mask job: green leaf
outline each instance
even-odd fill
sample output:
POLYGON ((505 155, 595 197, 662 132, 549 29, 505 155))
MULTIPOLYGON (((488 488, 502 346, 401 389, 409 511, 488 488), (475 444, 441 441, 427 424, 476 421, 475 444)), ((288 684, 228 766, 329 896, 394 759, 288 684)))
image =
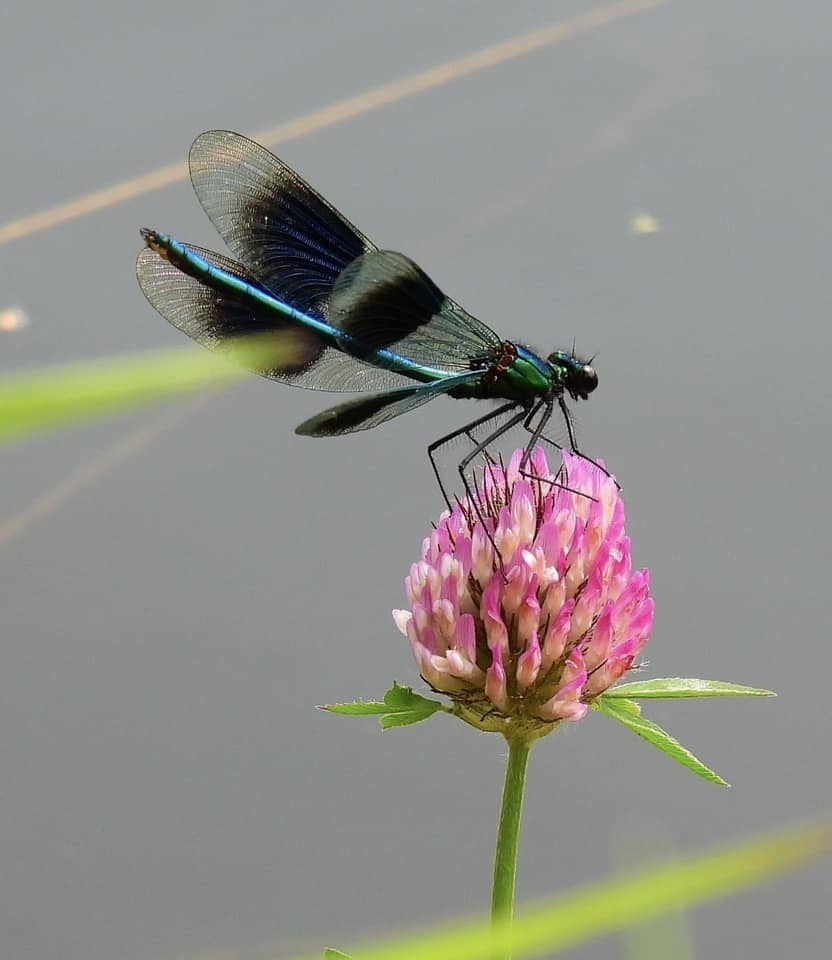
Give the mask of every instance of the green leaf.
POLYGON ((394 682, 393 686, 385 693, 383 702, 375 701, 358 701, 325 705, 320 708, 332 713, 349 716, 358 716, 381 715, 380 724, 383 730, 421 722, 439 711, 448 711, 447 707, 438 701, 423 697, 408 687, 401 686, 394 682))
MULTIPOLYGON (((641 716, 642 710, 641 705, 632 700, 620 698, 621 699, 617 699, 614 706, 622 712, 626 712, 637 718, 641 716)), ((598 699, 603 699, 604 695, 598 699)))
POLYGON ((617 721, 697 775, 711 783, 728 787, 728 783, 706 766, 669 734, 656 724, 633 711, 638 705, 630 701, 602 696, 594 701, 593 708, 617 721))
POLYGON ((651 680, 626 683, 614 687, 605 692, 603 698, 652 699, 659 699, 731 697, 741 696, 748 697, 768 697, 777 696, 774 692, 764 689, 745 686, 728 682, 686 678, 657 678, 651 680))
POLYGON ((339 703, 320 705, 319 709, 336 714, 347 716, 362 716, 386 714, 389 712, 389 708, 383 702, 373 701, 354 701, 339 703))
POLYGON ((393 713, 382 718, 380 722, 382 729, 388 729, 410 725, 426 720, 436 712, 445 709, 442 704, 437 704, 436 706, 428 709, 416 709, 403 713, 393 713))
POLYGON ((352 958, 347 954, 333 948, 327 948, 324 952, 324 960, 352 960, 352 958))
MULTIPOLYGON (((665 915, 727 897, 760 885, 832 852, 832 821, 792 828, 744 842, 728 845, 707 853, 633 870, 627 875, 611 879, 519 909, 511 931, 493 931, 489 918, 444 925, 421 935, 394 938, 357 948, 353 953, 362 960, 476 960, 511 949, 514 960, 551 955, 665 915)), ((317 956, 295 960, 317 960, 317 956)))
POLYGON ((238 379, 250 371, 284 363, 292 358, 294 351, 288 341, 273 334, 265 341, 260 336, 229 342, 222 351, 211 352, 191 346, 38 369, 9 375, 0 380, 0 443, 39 432, 134 409, 175 396, 238 379))

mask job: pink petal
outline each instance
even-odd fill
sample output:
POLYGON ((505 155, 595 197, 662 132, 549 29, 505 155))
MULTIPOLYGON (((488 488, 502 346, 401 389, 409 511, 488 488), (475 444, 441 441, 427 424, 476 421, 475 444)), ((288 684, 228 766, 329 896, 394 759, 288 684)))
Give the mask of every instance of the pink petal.
POLYGON ((557 693, 539 708, 539 715, 545 719, 579 719, 586 714, 586 709, 582 709, 585 705, 580 704, 580 699, 583 687, 586 682, 587 674, 583 659, 578 650, 573 650, 567 659, 557 693))
POLYGON ((546 672, 562 655, 564 651, 567 637, 571 629, 571 612, 576 601, 569 599, 562 607, 550 624, 545 637, 542 652, 542 669, 546 672))
POLYGON ((489 700, 499 709, 504 709, 508 703, 505 671, 503 665, 502 648, 498 646, 492 650, 492 663, 487 671, 485 685, 485 693, 489 700))
POLYGON ((511 516, 512 526, 516 534, 518 544, 525 545, 531 544, 535 535, 536 523, 536 508, 531 486, 528 480, 523 479, 516 484, 512 493, 511 506, 511 516))
POLYGON ((584 653, 587 669, 592 671, 606 660, 613 641, 612 612, 612 603, 607 603, 597 620, 593 629, 592 634, 586 647, 584 653))
POLYGON ((516 630, 520 649, 525 649, 532 637, 537 637, 537 633, 540 626, 540 607, 534 591, 530 590, 522 602, 517 612, 517 623, 516 630))
POLYGON ((528 689, 537 679, 541 664, 541 651, 536 631, 528 641, 525 649, 518 659, 516 676, 518 687, 522 692, 528 689))
POLYGON ((404 636, 408 636, 408 626, 413 616, 411 612, 407 610, 402 610, 393 610, 392 615, 398 629, 404 636))
POLYGON ((481 603, 481 617, 484 627, 488 645, 492 652, 497 648, 508 650, 508 631, 502 616, 500 605, 503 584, 501 576, 496 574, 483 592, 481 603))
POLYGON ((450 674, 457 678, 468 682, 475 685, 481 686, 484 680, 485 675, 481 669, 458 651, 450 649, 446 655, 446 660, 450 674))
POLYGON ((477 522, 471 540, 471 573, 481 586, 485 586, 493 574, 495 567, 495 560, 493 547, 481 523, 477 522))
POLYGON ((501 580, 499 584, 501 588, 500 606, 507 617, 515 615, 528 591, 528 567, 524 564, 516 564, 507 571, 508 584, 501 580))
POLYGON ((463 614, 458 620, 455 627, 453 639, 453 647, 474 664, 477 658, 475 624, 474 617, 469 614, 463 614))

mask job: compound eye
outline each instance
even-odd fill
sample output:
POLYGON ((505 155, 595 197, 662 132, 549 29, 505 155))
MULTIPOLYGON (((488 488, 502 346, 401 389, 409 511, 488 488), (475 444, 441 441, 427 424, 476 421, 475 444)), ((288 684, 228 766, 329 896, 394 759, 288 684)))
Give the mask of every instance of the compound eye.
POLYGON ((595 390, 598 385, 598 377, 596 372, 593 367, 589 365, 585 365, 583 368, 583 389, 585 393, 589 393, 595 390))

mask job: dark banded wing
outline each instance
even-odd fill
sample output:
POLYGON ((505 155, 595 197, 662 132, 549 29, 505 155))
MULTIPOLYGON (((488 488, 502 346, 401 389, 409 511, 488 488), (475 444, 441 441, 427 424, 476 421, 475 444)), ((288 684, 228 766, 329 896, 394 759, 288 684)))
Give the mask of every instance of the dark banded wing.
POLYGON ((349 333, 368 347, 386 349, 417 363, 452 374, 490 365, 500 354, 502 340, 497 334, 444 294, 430 278, 413 260, 401 253, 385 250, 374 250, 360 256, 347 265, 336 281, 331 295, 328 314, 329 322, 349 333))
POLYGON ((472 371, 446 378, 432 383, 403 387, 352 400, 327 409, 306 420, 295 429, 296 434, 311 436, 333 436, 366 430, 406 413, 436 397, 459 387, 475 384, 482 376, 482 371, 472 371))
MULTIPOLYGON (((275 333, 288 340, 292 363, 278 368, 256 369, 263 376, 290 384, 318 390, 354 392, 373 391, 413 382, 407 378, 387 370, 369 365, 330 346, 318 333, 281 313, 277 301, 272 309, 232 288, 214 287, 184 272, 147 246, 139 254, 136 267, 138 284, 151 305, 176 328, 209 349, 217 348, 232 338, 275 333)), ((190 250, 219 270, 257 286, 240 264, 209 250, 188 244, 190 250)))
POLYGON ((212 130, 197 136, 189 155, 190 177, 199 201, 236 260, 264 287, 296 308, 319 318, 326 317, 328 299, 335 281, 344 268, 357 257, 376 247, 287 165, 254 141, 229 131, 212 130))
POLYGON ((378 251, 373 244, 287 165, 254 141, 229 131, 213 130, 199 135, 192 145, 189 161, 192 184, 203 208, 235 257, 260 284, 290 305, 347 330, 368 346, 385 348, 419 364, 450 373, 470 369, 473 362, 486 365, 500 352, 501 338, 444 294, 409 257, 390 251, 378 251))

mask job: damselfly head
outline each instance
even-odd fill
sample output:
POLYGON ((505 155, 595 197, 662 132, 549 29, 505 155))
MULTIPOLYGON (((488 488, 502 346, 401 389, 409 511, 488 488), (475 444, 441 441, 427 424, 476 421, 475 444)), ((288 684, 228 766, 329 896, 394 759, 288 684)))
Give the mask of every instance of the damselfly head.
POLYGON ((555 351, 548 356, 548 362, 562 373, 562 387, 574 400, 587 399, 589 394, 595 390, 598 385, 598 377, 594 368, 590 363, 574 354, 561 351, 555 351))

